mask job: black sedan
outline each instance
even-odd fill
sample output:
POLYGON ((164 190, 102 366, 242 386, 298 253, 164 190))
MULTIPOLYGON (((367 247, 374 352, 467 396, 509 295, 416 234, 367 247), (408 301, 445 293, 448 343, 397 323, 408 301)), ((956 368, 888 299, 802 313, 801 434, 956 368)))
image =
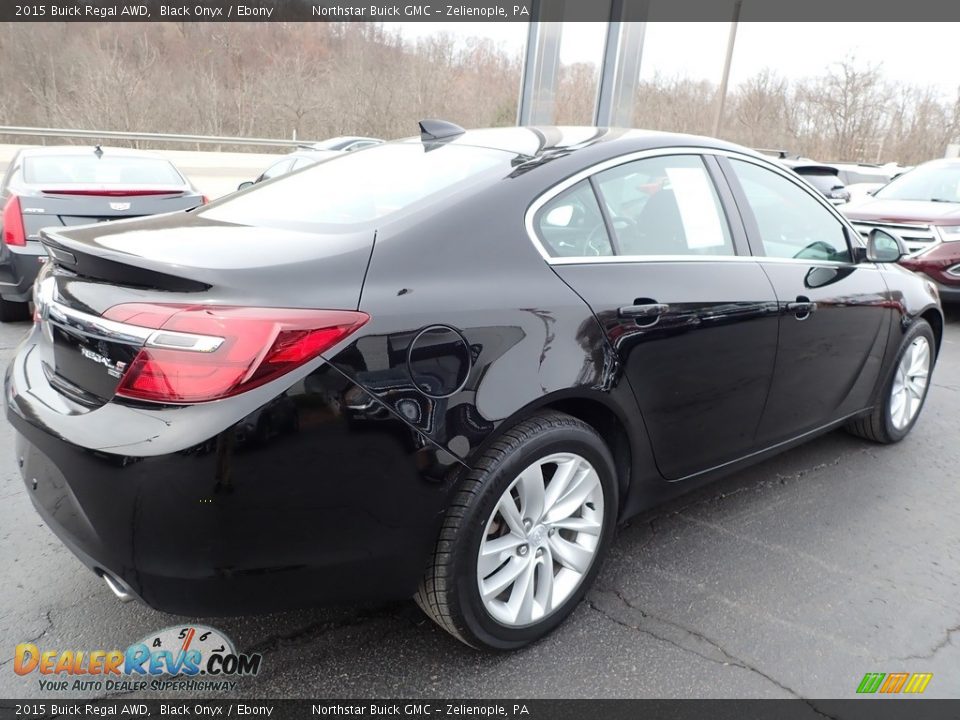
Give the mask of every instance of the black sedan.
POLYGON ((899 238, 878 230, 864 241, 830 203, 789 171, 744 148, 701 137, 612 129, 515 128, 466 132, 450 124, 424 121, 420 137, 393 142, 297 171, 189 213, 42 233, 50 258, 36 284, 37 321, 7 371, 4 395, 26 486, 39 513, 66 545, 116 593, 173 613, 230 615, 321 603, 414 597, 428 615, 461 640, 476 647, 516 648, 546 634, 566 617, 589 589, 620 522, 661 501, 838 427, 879 443, 896 443, 911 431, 922 408, 942 336, 943 316, 933 284, 895 264, 903 251, 899 238))
POLYGON ((28 302, 39 267, 48 255, 40 242, 39 231, 46 226, 69 226, 149 215, 193 208, 206 201, 168 160, 147 152, 114 148, 66 147, 24 148, 14 156, 0 184, 0 238, 0 323, 28 318, 28 302))

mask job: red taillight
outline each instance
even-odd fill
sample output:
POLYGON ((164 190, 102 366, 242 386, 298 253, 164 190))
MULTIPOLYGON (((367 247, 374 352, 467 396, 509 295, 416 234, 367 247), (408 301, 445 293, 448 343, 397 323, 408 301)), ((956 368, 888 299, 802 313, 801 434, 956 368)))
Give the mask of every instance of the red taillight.
POLYGON ((104 318, 133 325, 157 329, 128 367, 115 392, 122 397, 166 403, 195 403, 236 395, 273 380, 318 356, 358 329, 370 319, 365 313, 348 311, 169 305, 133 303, 114 306, 104 313, 104 318), (214 350, 193 349, 218 345, 214 350))
POLYGON ((2 215, 3 237, 4 244, 15 246, 24 246, 26 243, 26 236, 21 208, 19 199, 16 195, 12 195, 4 207, 2 215))
POLYGON ((209 204, 210 200, 208 196, 204 195, 201 198, 202 200, 201 204, 204 205, 209 204))

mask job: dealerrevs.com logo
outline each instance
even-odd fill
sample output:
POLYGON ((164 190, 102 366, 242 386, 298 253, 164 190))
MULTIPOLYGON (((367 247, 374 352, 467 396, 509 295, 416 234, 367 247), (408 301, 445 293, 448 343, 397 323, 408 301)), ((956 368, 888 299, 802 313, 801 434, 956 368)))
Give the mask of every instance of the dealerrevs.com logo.
POLYGON ((15 649, 13 668, 18 675, 29 676, 36 672, 40 689, 44 691, 112 691, 171 690, 195 691, 202 690, 233 690, 238 683, 234 678, 254 676, 261 670, 262 654, 237 653, 231 640, 218 630, 207 626, 195 625, 186 627, 172 626, 147 636, 123 650, 43 650, 33 643, 19 643, 15 649))

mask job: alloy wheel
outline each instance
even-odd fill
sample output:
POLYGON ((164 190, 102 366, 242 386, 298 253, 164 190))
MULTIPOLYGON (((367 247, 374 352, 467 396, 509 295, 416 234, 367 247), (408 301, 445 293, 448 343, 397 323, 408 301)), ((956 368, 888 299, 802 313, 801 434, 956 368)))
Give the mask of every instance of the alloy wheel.
POLYGON ((890 417, 893 426, 898 430, 903 430, 914 420, 923 402, 930 372, 931 359, 930 344, 925 337, 920 336, 915 338, 904 352, 897 367, 891 388, 890 417))
POLYGON ((577 589, 593 563, 603 530, 604 516, 603 490, 598 473, 586 459, 574 453, 558 453, 539 459, 524 470, 504 491, 486 524, 477 559, 477 581, 483 605, 492 618, 505 626, 522 627, 538 622, 558 609, 577 589))

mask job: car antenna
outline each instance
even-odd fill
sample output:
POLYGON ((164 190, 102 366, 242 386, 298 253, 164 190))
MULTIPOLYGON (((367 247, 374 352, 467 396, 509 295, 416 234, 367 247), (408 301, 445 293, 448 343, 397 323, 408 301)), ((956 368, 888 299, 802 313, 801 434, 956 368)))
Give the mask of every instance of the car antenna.
POLYGON ((98 144, 97 144, 94 149, 94 153, 98 158, 102 158, 103 152, 102 147, 98 144))
POLYGON ((465 129, 453 123, 444 120, 428 119, 419 121, 419 126, 422 142, 427 143, 435 142, 452 138, 465 133, 465 129))

